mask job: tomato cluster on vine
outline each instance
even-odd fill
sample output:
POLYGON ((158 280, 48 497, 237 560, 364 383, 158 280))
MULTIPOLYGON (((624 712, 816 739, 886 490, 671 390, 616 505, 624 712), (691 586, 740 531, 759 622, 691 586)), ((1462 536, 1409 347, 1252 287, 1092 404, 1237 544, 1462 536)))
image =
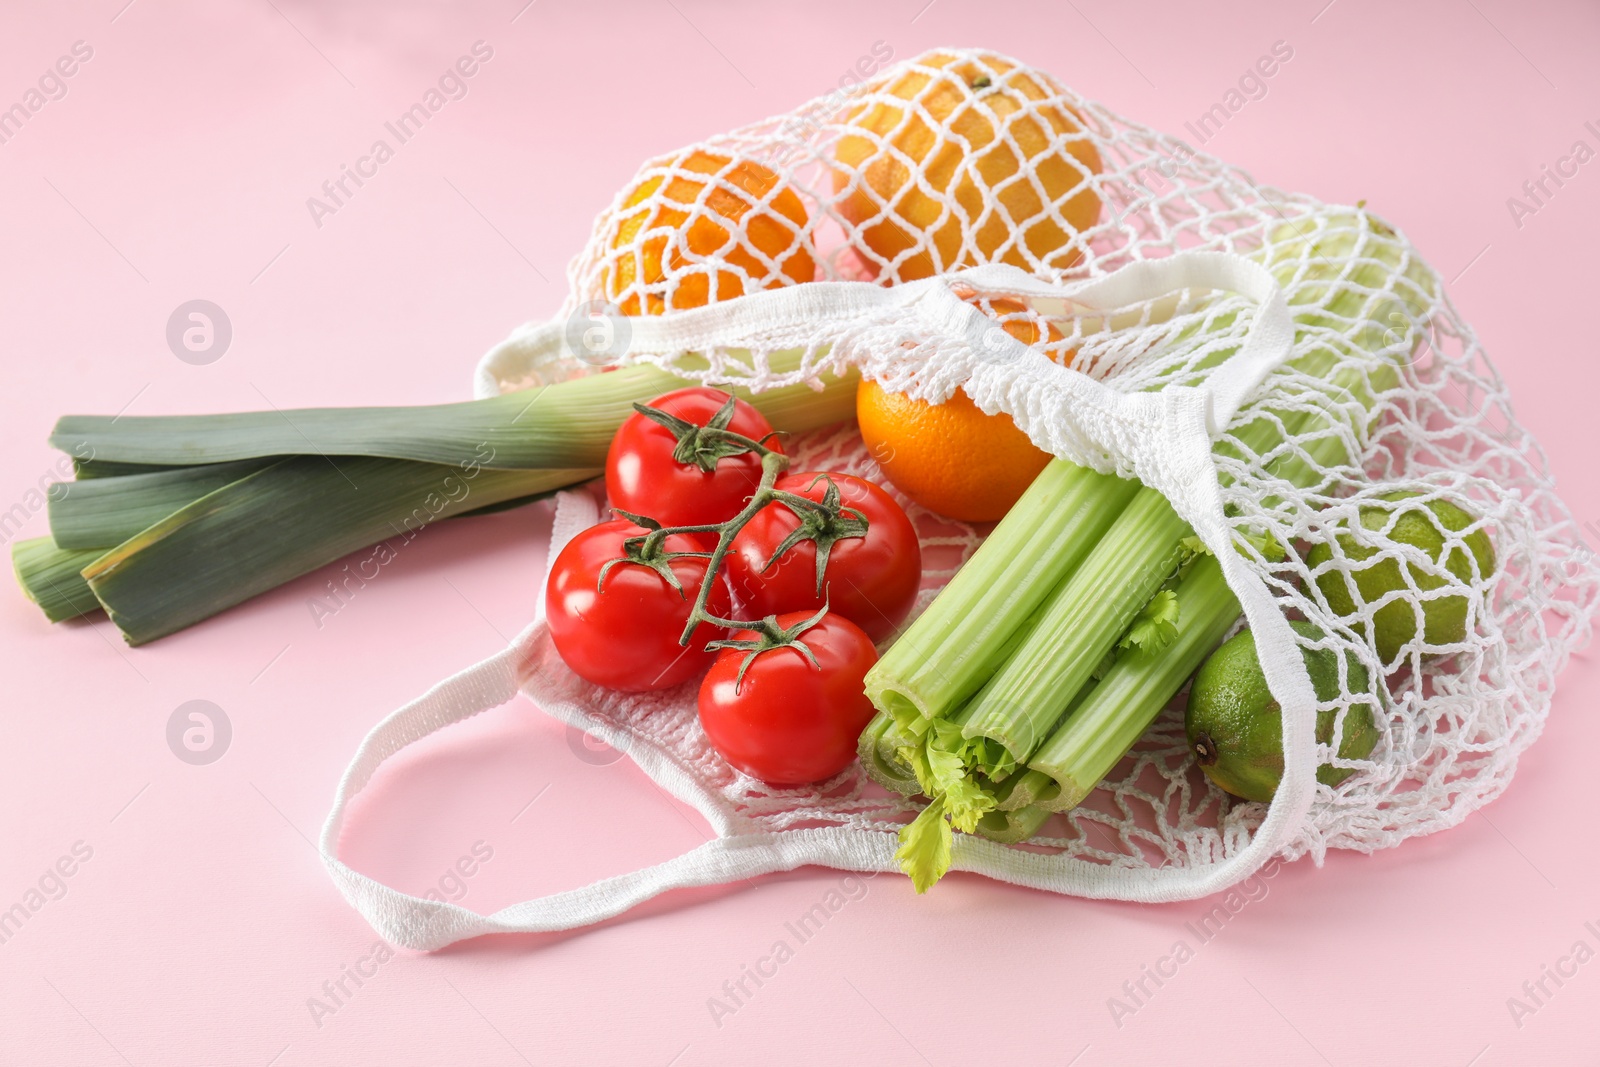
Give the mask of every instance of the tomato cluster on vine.
POLYGON ((700 720, 712 745, 734 768, 773 785, 797 785, 832 777, 854 760, 857 736, 874 714, 862 680, 877 658, 876 645, 890 638, 912 609, 921 577, 920 547, 914 526, 885 490, 853 475, 820 471, 792 472, 780 437, 755 407, 720 390, 695 386, 668 393, 637 409, 618 429, 607 456, 606 490, 617 517, 574 536, 552 565, 545 593, 551 639, 566 665, 588 682, 631 693, 679 686, 702 674, 698 702, 700 720))

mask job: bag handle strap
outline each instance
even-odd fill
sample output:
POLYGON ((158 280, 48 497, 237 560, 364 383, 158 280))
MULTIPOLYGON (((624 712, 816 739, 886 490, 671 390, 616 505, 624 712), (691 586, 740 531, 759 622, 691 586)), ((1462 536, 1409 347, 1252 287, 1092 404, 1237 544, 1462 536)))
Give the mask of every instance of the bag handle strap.
MULTIPOLYGON (((504 650, 438 684, 417 699, 392 713, 367 735, 341 781, 319 841, 324 866, 344 897, 387 943, 419 951, 433 951, 464 939, 495 933, 535 933, 565 930, 602 922, 672 889, 721 884, 811 865, 864 873, 896 872, 896 837, 883 831, 838 827, 769 831, 730 831, 660 864, 512 905, 486 916, 455 904, 408 894, 348 867, 337 855, 347 807, 383 763, 408 746, 450 726, 510 701, 519 691, 520 665, 526 663, 544 624, 537 620, 504 650)), ((1144 883, 1132 886, 1108 869, 1072 861, 1066 856, 1026 855, 979 837, 958 834, 953 847, 952 870, 974 872, 1017 885, 1089 898, 1167 902, 1215 892, 1249 872, 1234 874, 1229 863, 1203 872, 1168 870, 1141 872, 1144 883)))
MULTIPOLYGON (((539 598, 535 620, 503 650, 433 686, 420 697, 390 714, 367 734, 342 777, 318 842, 323 864, 347 901, 390 943, 426 952, 487 933, 556 931, 592 924, 614 917, 667 890, 722 883, 813 864, 865 871, 894 870, 893 840, 881 833, 841 828, 817 828, 779 833, 739 831, 703 789, 666 761, 638 753, 648 772, 681 799, 695 804, 710 819, 719 836, 666 862, 570 890, 516 904, 486 916, 451 903, 410 895, 352 869, 337 856, 348 804, 368 785, 380 766, 404 749, 441 730, 511 701, 520 691, 540 640, 545 638, 543 597, 539 598)), ((580 490, 559 493, 549 555, 552 560, 570 538, 599 519, 594 496, 580 490)), ((546 711, 561 718, 559 707, 546 707, 546 711)))
MULTIPOLYGON (((543 621, 536 621, 504 650, 438 684, 382 721, 367 735, 341 781, 319 841, 324 866, 344 897, 387 943, 419 951, 433 951, 464 939, 495 933, 539 933, 565 930, 602 922, 672 889, 721 884, 811 865, 864 873, 896 872, 896 837, 886 832, 844 827, 726 833, 663 863, 509 906, 486 916, 455 904, 408 894, 348 867, 337 855, 346 809, 383 763, 409 745, 512 699, 518 692, 521 669, 542 633, 543 621)), ((1215 892, 1249 873, 1232 870, 1237 861, 1204 871, 1158 870, 1139 873, 1142 882, 1132 885, 1108 868, 1072 861, 1066 856, 1025 855, 981 837, 956 835, 951 870, 973 872, 1021 886, 1088 898, 1170 902, 1215 892)))
POLYGON ((865 870, 893 869, 893 842, 887 835, 829 829, 720 836, 663 863, 559 893, 515 904, 486 916, 454 904, 407 894, 348 867, 336 853, 347 807, 381 764, 405 747, 451 725, 509 701, 517 692, 518 663, 524 660, 539 626, 535 623, 508 648, 438 684, 421 697, 390 715, 368 735, 342 780, 319 842, 324 865, 347 901, 390 943, 428 952, 463 939, 491 933, 556 931, 596 923, 620 914, 669 889, 715 884, 816 863, 865 870))

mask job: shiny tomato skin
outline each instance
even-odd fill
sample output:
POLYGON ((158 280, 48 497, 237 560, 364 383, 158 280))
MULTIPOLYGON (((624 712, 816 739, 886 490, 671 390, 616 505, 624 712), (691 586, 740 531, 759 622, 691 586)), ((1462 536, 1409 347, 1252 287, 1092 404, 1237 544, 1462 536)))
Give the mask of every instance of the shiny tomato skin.
MULTIPOLYGON (((685 648, 678 641, 705 576, 707 561, 698 557, 674 560, 670 567, 682 586, 682 595, 652 568, 627 561, 610 568, 597 592, 600 571, 608 561, 622 557, 624 540, 649 532, 624 520, 611 520, 580 532, 563 548, 552 567, 546 586, 547 619, 553 643, 564 662, 578 675, 595 684, 622 691, 639 692, 673 687, 698 674, 707 664, 706 643, 726 635, 724 630, 701 623, 685 648)), ((729 618, 731 599, 724 582, 718 578, 706 605, 711 614, 729 618)), ((700 547, 687 538, 673 534, 666 539, 667 549, 692 552, 700 547)))
MULTIPOLYGON (((901 507, 880 487, 851 475, 829 474, 840 491, 842 505, 862 513, 868 521, 867 535, 836 540, 829 554, 823 596, 816 589, 816 542, 806 539, 789 548, 770 568, 764 566, 784 539, 801 521, 787 506, 776 501, 762 510, 738 533, 725 562, 730 585, 743 606, 745 618, 794 611, 815 611, 823 606, 857 624, 877 643, 892 635, 913 607, 921 577, 920 545, 915 529, 901 507)), ((816 471, 782 476, 774 488, 821 502, 827 487, 816 471)))
MULTIPOLYGON (((863 688, 863 678, 878 658, 872 640, 857 625, 831 612, 797 638, 816 656, 817 667, 791 646, 761 651, 738 684, 737 675, 748 651, 724 648, 701 684, 698 702, 700 721, 714 747, 732 766, 773 786, 789 786, 824 780, 844 770, 855 759, 859 735, 876 713, 863 688)), ((779 616, 778 623, 786 628, 812 616, 808 611, 779 616)), ((734 639, 754 637, 751 631, 739 631, 734 639)))
MULTIPOLYGON (((702 471, 697 465, 678 463, 672 455, 678 441, 671 430, 636 412, 624 421, 609 446, 606 467, 606 490, 612 506, 634 514, 650 517, 666 526, 699 525, 723 522, 740 512, 761 481, 761 461, 754 452, 719 458, 714 471, 702 471)), ((696 425, 705 426, 727 400, 729 393, 706 387, 689 387, 658 396, 650 405, 696 425)), ((727 429, 761 442, 772 431, 771 425, 755 407, 739 399, 727 429)), ((775 437, 764 442, 769 449, 781 452, 782 446, 775 437)))

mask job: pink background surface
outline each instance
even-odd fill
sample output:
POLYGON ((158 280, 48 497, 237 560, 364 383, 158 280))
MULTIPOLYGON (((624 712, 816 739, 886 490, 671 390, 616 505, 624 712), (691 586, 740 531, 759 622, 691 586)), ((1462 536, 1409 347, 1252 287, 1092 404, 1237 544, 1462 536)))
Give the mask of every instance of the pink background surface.
MULTIPOLYGON (((446 675, 496 650, 530 618, 550 513, 538 507, 431 528, 320 629, 306 604, 328 575, 313 575, 154 647, 128 651, 106 621, 50 628, 14 589, 0 595, 6 686, 0 773, 0 909, 20 899, 79 840, 93 855, 0 951, 0 1062, 82 1064, 544 1063, 1014 1063, 1557 1064, 1593 1062, 1600 962, 1589 962, 1519 1027, 1505 1001, 1600 925, 1593 791, 1600 673, 1586 657, 1567 670, 1549 725, 1506 796, 1456 829, 1385 853, 1288 866, 1210 943, 1186 930, 1210 904, 1150 907, 1078 902, 957 875, 920 900, 900 878, 875 879, 721 1026, 706 1006, 840 878, 815 868, 734 888, 673 895, 603 927, 569 935, 481 939, 429 957, 400 952, 333 1014, 315 1019, 307 1001, 370 950, 376 936, 336 893, 311 845, 355 744, 380 717, 446 675), (224 708, 235 734, 222 760, 199 768, 174 759, 163 738, 173 708, 199 697, 224 708), (1106 1001, 1183 937, 1197 952, 1137 1014, 1114 1023, 1106 1001)), ((1363 197, 1417 241, 1495 357, 1578 519, 1600 524, 1592 328, 1600 162, 1590 162, 1537 214, 1514 224, 1505 201, 1600 121, 1600 12, 1580 2, 1301 0, 1286 4, 809 2, 767 6, 687 0, 626 4, 319 5, 303 0, 103 0, 12 8, 0 39, 0 103, 10 104, 79 39, 95 50, 67 87, 0 150, 1 511, 13 505, 57 462, 43 441, 55 416, 68 411, 154 413, 461 399, 476 357, 518 323, 553 312, 589 221, 644 156, 783 109, 826 90, 879 40, 903 58, 937 44, 984 44, 1023 57, 1132 117, 1178 134, 1280 38, 1295 56, 1206 147, 1271 183, 1347 203, 1363 197), (480 38, 495 50, 462 99, 451 103, 337 214, 314 226, 304 203, 480 38), (163 341, 170 311, 197 296, 220 303, 234 323, 232 348, 207 367, 180 363, 163 341)), ((345 859, 399 887, 423 893, 479 841, 492 850, 460 901, 480 911, 664 859, 702 842, 706 826, 623 762, 579 758, 562 728, 522 700, 431 742, 385 780, 348 835, 345 859)))

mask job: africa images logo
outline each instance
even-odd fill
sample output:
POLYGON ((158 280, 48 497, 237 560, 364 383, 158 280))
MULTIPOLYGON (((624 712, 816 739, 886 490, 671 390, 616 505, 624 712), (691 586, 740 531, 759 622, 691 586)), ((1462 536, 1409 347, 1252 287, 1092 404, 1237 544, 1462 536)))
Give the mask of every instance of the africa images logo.
POLYGON ((6 107, 0 108, 0 145, 7 144, 20 133, 24 126, 49 103, 65 98, 69 90, 68 82, 79 70, 81 64, 86 63, 94 56, 94 48, 82 39, 73 43, 69 54, 62 55, 38 77, 35 85, 25 90, 17 101, 6 107))

